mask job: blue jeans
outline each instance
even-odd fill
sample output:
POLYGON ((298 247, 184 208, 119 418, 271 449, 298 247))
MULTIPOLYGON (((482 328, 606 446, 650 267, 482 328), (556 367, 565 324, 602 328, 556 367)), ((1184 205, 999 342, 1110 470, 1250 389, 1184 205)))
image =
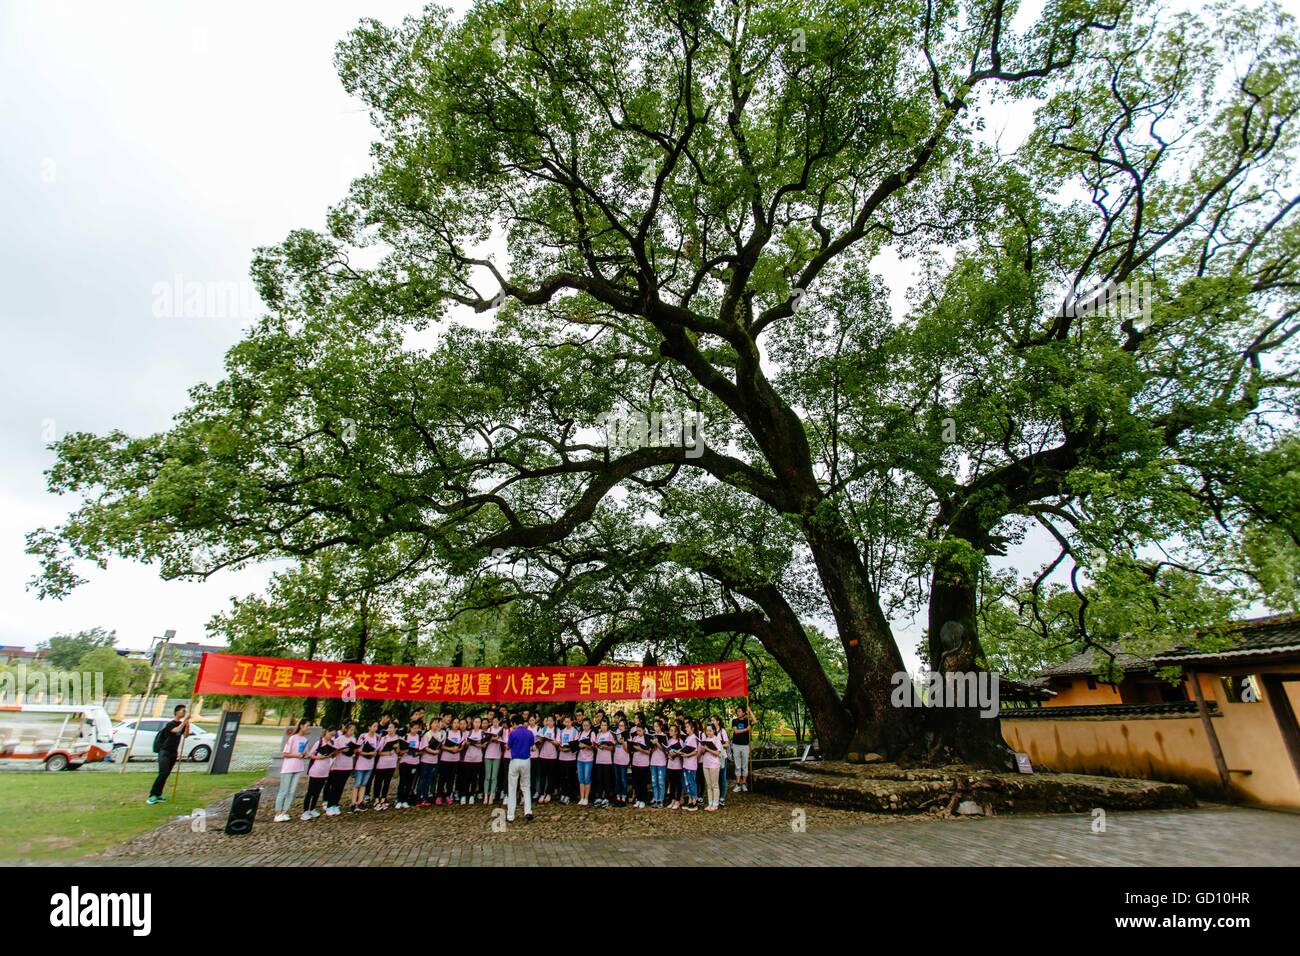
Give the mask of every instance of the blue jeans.
POLYGON ((627 793, 627 776, 628 766, 615 764, 614 767, 614 776, 615 792, 613 796, 620 801, 625 800, 627 793))
POLYGON ((422 763, 418 767, 418 774, 415 795, 417 801, 427 800, 431 794, 435 772, 438 764, 422 763))
POLYGON ((652 790, 652 798, 654 802, 659 803, 665 802, 666 781, 666 765, 653 765, 650 767, 652 790))
POLYGON ((590 785, 592 782, 593 769, 594 761, 577 761, 577 767, 578 781, 580 785, 590 785))
POLYGON ((688 797, 694 799, 698 797, 697 791, 696 770, 690 770, 683 768, 683 782, 684 794, 688 797))

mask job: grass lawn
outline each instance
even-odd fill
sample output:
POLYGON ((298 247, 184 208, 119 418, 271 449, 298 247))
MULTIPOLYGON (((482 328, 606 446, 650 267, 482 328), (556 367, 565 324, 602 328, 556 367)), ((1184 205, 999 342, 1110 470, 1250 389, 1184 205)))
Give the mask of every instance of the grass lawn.
POLYGON ((234 773, 212 776, 201 771, 193 772, 188 764, 182 773, 176 800, 151 806, 145 803, 153 776, 142 774, 122 774, 106 772, 0 773, 0 860, 53 860, 74 858, 93 853, 161 824, 171 817, 208 805, 262 777, 262 773, 234 773))

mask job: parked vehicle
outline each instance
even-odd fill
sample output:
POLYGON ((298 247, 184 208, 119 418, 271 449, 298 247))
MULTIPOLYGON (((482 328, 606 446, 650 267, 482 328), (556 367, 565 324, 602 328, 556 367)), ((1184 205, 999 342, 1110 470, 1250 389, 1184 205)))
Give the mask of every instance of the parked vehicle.
POLYGON ((53 704, 0 705, 0 761, 40 761, 49 771, 76 770, 85 764, 111 759, 113 738, 112 721, 103 707, 53 704))
MULTIPOLYGON (((168 717, 149 717, 141 719, 139 733, 134 733, 137 720, 133 719, 116 726, 112 732, 113 760, 127 759, 127 747, 131 746, 130 759, 143 758, 157 760, 157 755, 153 749, 154 741, 158 732, 170 721, 168 717)), ((191 723, 189 733, 184 741, 182 758, 204 763, 210 759, 215 748, 216 734, 191 723)))

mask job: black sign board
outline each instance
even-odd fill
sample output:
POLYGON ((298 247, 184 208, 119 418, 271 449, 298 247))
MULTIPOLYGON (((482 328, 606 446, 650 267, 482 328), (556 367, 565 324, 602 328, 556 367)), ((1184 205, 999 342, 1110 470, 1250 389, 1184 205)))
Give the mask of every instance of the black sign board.
POLYGON ((242 711, 223 711, 217 737, 216 748, 209 765, 209 774, 223 774, 228 772, 242 715, 242 711))

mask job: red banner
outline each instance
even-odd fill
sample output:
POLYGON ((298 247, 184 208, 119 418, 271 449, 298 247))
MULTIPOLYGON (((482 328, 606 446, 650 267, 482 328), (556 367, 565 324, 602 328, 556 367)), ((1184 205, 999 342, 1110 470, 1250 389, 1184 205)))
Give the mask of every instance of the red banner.
POLYGON ((420 667, 270 658, 204 653, 196 681, 194 695, 309 697, 403 700, 499 702, 656 699, 661 698, 739 698, 748 696, 745 660, 675 666, 636 667, 576 666, 505 667, 420 667))

